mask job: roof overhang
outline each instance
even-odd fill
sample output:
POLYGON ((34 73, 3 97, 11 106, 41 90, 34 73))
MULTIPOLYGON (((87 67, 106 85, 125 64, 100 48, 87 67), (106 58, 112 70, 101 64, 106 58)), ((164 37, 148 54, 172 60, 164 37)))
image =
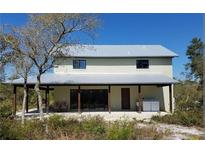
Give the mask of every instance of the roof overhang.
MULTIPOLYGON (((161 74, 71 74, 56 74, 52 73, 54 74, 45 74, 41 76, 41 85, 92 85, 167 85, 176 83, 179 82, 165 75, 161 74)), ((24 82, 23 78, 22 78, 11 81, 9 81, 3 82, 6 84, 18 85, 22 85, 25 83, 24 82)), ((34 85, 36 82, 36 76, 32 76, 28 77, 28 85, 34 85)))

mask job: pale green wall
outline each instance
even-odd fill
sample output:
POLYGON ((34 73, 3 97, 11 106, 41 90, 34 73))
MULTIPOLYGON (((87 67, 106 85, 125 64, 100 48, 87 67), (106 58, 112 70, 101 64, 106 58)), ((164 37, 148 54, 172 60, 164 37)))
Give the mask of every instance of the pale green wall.
POLYGON ((118 73, 123 74, 121 73, 138 74, 150 73, 148 74, 157 73, 161 73, 170 77, 172 77, 172 58, 168 57, 170 58, 79 58, 82 59, 86 59, 86 69, 73 69, 72 63, 72 58, 61 58, 57 59, 54 70, 54 73, 61 74, 99 74, 103 73, 110 74, 118 73), (136 69, 136 60, 138 59, 148 59, 149 61, 149 69, 136 69))
MULTIPOLYGON (((169 88, 167 87, 147 86, 142 86, 141 91, 141 96, 144 98, 155 98, 160 101, 160 109, 169 112, 169 88)), ((138 96, 138 87, 136 86, 111 86, 111 103, 112 111, 122 110, 121 109, 121 88, 130 88, 130 106, 131 110, 135 111, 136 109, 136 103, 138 96)), ((60 86, 54 88, 54 95, 55 101, 64 101, 68 103, 68 107, 70 108, 70 89, 76 89, 79 87, 75 86, 60 86)), ((81 89, 108 89, 108 86, 81 86, 81 89)))
MULTIPOLYGON (((72 69, 72 58, 59 58, 55 64, 56 68, 54 68, 54 73, 61 74, 124 74, 148 74, 152 75, 153 74, 160 73, 168 76, 172 78, 173 77, 172 70, 172 58, 157 58, 154 57, 150 58, 82 58, 87 60, 87 64, 86 69, 72 69), (136 69, 136 59, 149 59, 150 64, 149 69, 136 69)), ((166 110, 164 111, 169 111, 169 87, 143 86, 142 89, 142 97, 153 97, 159 100, 161 105, 161 109, 166 110)), ((111 98, 112 110, 121 110, 121 87, 117 86, 111 86, 111 98)), ((78 87, 72 87, 67 86, 63 87, 59 87, 55 88, 55 95, 56 101, 61 101, 59 100, 66 101, 70 105, 70 94, 69 89, 76 88, 78 87)), ((130 102, 131 110, 135 110, 135 104, 137 97, 137 92, 138 90, 136 86, 122 86, 130 88, 130 102)), ((95 87, 91 86, 83 87, 82 85, 81 89, 98 89, 100 88, 105 89, 109 88, 106 86, 99 86, 95 87)), ((172 99, 174 103, 173 95, 172 99)), ((172 89, 173 92, 173 86, 172 89)))

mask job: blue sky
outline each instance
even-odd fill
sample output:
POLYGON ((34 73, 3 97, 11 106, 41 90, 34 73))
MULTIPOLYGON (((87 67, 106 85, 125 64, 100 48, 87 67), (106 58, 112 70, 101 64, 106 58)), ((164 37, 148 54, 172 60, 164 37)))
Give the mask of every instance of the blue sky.
MULTIPOLYGON (((99 16, 102 21, 101 27, 97 31, 98 37, 94 40, 94 44, 160 44, 170 49, 178 54, 180 56, 173 59, 174 77, 178 78, 183 79, 183 77, 180 73, 184 71, 184 64, 187 63, 186 52, 187 46, 193 37, 198 37, 202 38, 203 32, 202 25, 203 27, 203 14, 100 14, 99 16)), ((22 25, 26 22, 27 18, 26 14, 0 14, 0 24, 7 24, 22 25)), ((83 42, 88 43, 93 42, 92 40, 83 37, 83 42)))

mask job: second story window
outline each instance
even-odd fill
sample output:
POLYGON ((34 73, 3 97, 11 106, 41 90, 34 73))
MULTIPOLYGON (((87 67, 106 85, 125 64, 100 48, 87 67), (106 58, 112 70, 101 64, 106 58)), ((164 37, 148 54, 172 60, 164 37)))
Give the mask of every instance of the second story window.
POLYGON ((86 60, 73 60, 73 69, 86 69, 86 60))
POLYGON ((136 63, 136 67, 139 69, 148 69, 149 67, 149 61, 147 60, 137 60, 136 63))

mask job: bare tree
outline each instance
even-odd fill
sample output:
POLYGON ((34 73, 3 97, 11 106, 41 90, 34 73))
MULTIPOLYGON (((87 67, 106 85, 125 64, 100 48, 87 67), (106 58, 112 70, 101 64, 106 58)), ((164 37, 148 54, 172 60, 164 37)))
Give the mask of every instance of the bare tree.
POLYGON ((28 98, 27 85, 28 76, 31 71, 31 70, 33 66, 33 61, 26 56, 21 54, 22 53, 15 52, 14 56, 12 60, 13 63, 15 67, 16 72, 15 72, 17 76, 19 76, 23 78, 24 79, 24 83, 23 87, 24 91, 24 95, 22 105, 22 124, 24 124, 25 114, 25 110, 26 102, 28 98))
POLYGON ((7 45, 7 46, 6 50, 10 51, 11 54, 9 60, 10 58, 10 62, 15 68, 15 72, 12 74, 15 75, 15 76, 23 78, 24 82, 23 86, 24 90, 24 95, 22 105, 22 124, 24 124, 25 110, 26 101, 28 97, 27 88, 27 82, 29 73, 30 73, 33 66, 33 61, 28 57, 24 53, 28 52, 25 50, 27 50, 22 42, 21 37, 16 36, 14 32, 15 31, 13 31, 9 33, 4 35, 4 41, 7 45))
POLYGON ((5 79, 4 72, 4 67, 10 60, 12 54, 8 49, 7 51, 8 44, 5 40, 5 37, 2 29, 0 26, 0 81, 4 80, 5 79))
POLYGON ((14 53, 13 54, 13 50, 11 50, 11 45, 8 41, 7 38, 10 36, 6 33, 3 33, 3 31, 0 31, 0 81, 1 81, 5 80, 5 76, 4 72, 5 74, 4 67, 8 64, 10 64, 12 58, 14 53))
POLYGON ((80 44, 80 38, 79 33, 83 33, 88 35, 89 37, 93 37, 95 30, 99 23, 96 15, 90 14, 35 14, 30 16, 27 24, 16 31, 23 41, 26 49, 23 54, 30 58, 33 62, 37 69, 37 81, 35 85, 35 90, 37 94, 38 98, 40 115, 40 120, 44 119, 43 118, 42 99, 40 91, 41 78, 42 74, 43 74, 53 67, 53 65, 55 62, 55 56, 59 56, 64 54, 62 48, 66 47, 78 45, 80 44))

